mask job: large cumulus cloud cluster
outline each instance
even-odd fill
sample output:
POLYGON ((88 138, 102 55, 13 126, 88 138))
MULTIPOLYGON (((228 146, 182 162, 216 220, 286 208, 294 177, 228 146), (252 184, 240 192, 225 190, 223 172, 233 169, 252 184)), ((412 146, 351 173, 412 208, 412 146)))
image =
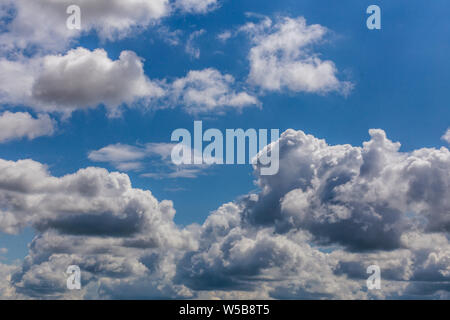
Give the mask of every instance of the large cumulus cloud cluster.
MULTIPOLYGON (((329 145, 324 141, 301 131, 287 130, 276 143, 280 149, 280 172, 273 176, 259 176, 259 167, 255 165, 256 182, 261 191, 223 205, 209 216, 203 225, 176 226, 173 221, 175 212, 170 201, 158 201, 147 191, 133 188, 127 175, 109 172, 98 168, 88 168, 63 177, 52 176, 44 165, 30 160, 16 161, 0 161, 0 230, 15 234, 27 225, 38 231, 21 266, 10 267, 0 266, 0 276, 9 279, 8 285, 0 288, 4 297, 61 298, 328 298, 340 299, 393 298, 450 298, 449 200, 450 196, 450 151, 444 147, 440 149, 427 148, 406 152, 400 152, 400 144, 390 141, 382 130, 370 130, 371 139, 360 147, 348 145, 329 145), (83 290, 69 292, 65 287, 65 268, 76 263, 82 270, 83 290), (381 266, 382 290, 366 290, 366 268, 373 264, 381 266)), ((260 153, 268 152, 272 145, 260 153)))
MULTIPOLYGON (((32 160, 23 160, 15 162, 0 160, 0 230, 5 233, 17 233, 26 226, 31 226, 39 233, 30 245, 30 253, 25 259, 20 271, 15 273, 11 278, 16 294, 34 297, 50 296, 54 297, 66 291, 65 274, 66 264, 78 264, 83 270, 83 280, 87 284, 95 280, 108 286, 119 285, 123 281, 127 283, 138 277, 144 277, 149 281, 154 277, 168 277, 171 271, 170 264, 167 268, 163 265, 174 258, 177 250, 188 250, 196 247, 195 239, 189 236, 189 230, 178 229, 173 222, 174 210, 171 201, 157 201, 150 192, 132 188, 128 175, 118 173, 110 173, 103 169, 95 168, 88 168, 73 174, 61 177, 51 176, 45 166, 32 160), (154 271, 151 277, 146 277, 150 270, 154 271)), ((161 288, 161 290, 170 290, 173 295, 184 290, 173 287, 161 288)), ((159 289, 155 286, 155 296, 159 289)))

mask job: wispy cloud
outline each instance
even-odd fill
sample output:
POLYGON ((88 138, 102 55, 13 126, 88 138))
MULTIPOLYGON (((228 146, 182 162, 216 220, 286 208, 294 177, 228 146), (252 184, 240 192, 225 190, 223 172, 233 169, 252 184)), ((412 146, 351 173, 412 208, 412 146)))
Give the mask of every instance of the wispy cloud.
MULTIPOLYGON (((194 178, 206 173, 205 170, 210 166, 206 164, 178 165, 172 164, 171 157, 172 149, 177 145, 170 143, 150 143, 140 146, 124 145, 126 144, 118 144, 110 145, 97 150, 92 151, 88 154, 88 158, 94 162, 99 162, 108 163, 115 168, 123 172, 132 171, 141 172, 141 176, 146 178, 161 179, 194 178), (146 172, 150 169, 155 170, 159 170, 155 172, 146 172)), ((197 153, 191 151, 192 156, 197 153)))
POLYGON ((443 140, 450 144, 450 127, 442 137, 442 141, 443 140))

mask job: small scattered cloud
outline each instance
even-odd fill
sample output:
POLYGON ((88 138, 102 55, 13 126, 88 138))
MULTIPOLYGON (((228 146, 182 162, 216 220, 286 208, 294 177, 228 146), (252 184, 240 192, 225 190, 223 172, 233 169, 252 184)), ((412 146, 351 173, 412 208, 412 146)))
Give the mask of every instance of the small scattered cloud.
POLYGON ((170 45, 175 46, 179 45, 181 43, 181 39, 180 39, 183 32, 182 31, 178 29, 173 31, 168 27, 163 25, 158 28, 157 33, 157 34, 162 40, 170 45))
POLYGON ((200 57, 200 53, 201 53, 199 48, 195 46, 194 41, 206 32, 204 29, 201 29, 190 34, 185 47, 185 51, 192 57, 196 59, 199 59, 200 57))
POLYGON ((338 71, 334 63, 330 60, 323 60, 312 50, 313 46, 321 42, 329 30, 319 24, 308 25, 303 17, 293 18, 286 17, 280 18, 275 22, 267 17, 262 17, 259 23, 250 22, 239 28, 239 32, 247 33, 253 44, 248 57, 250 62, 250 73, 248 77, 248 81, 266 91, 280 91, 287 90, 295 92, 324 93, 335 91, 347 95, 354 85, 350 82, 338 80, 338 71))
POLYGON ((25 138, 31 140, 40 137, 53 135, 55 131, 55 122, 46 114, 39 114, 35 119, 31 114, 24 112, 20 112, 14 113, 7 111, 0 114, 0 143, 7 142, 13 140, 17 140, 25 138))
POLYGON ((228 74, 223 74, 215 69, 209 68, 198 71, 190 71, 186 77, 175 80, 171 87, 172 96, 175 104, 181 104, 186 111, 193 114, 204 113, 211 113, 218 114, 222 113, 228 108, 240 110, 246 107, 255 106, 260 106, 259 100, 254 96, 244 91, 237 91, 233 88, 236 86, 234 77, 228 74))
POLYGON ((209 12, 210 11, 217 9, 220 5, 220 4, 219 0, 176 0, 174 6, 184 12, 191 13, 200 13, 200 14, 209 12))
POLYGON ((219 34, 217 37, 220 41, 225 42, 233 36, 232 32, 228 30, 226 31, 225 31, 219 34))
POLYGON ((449 128, 443 136, 442 135, 442 140, 443 140, 450 144, 450 130, 449 128))
MULTIPOLYGON (((120 144, 116 144, 107 146, 95 151, 91 151, 88 155, 89 159, 94 162, 101 162, 109 164, 118 170, 125 172, 132 171, 142 172, 140 176, 146 178, 161 179, 196 178, 200 175, 205 174, 205 171, 209 166, 205 164, 179 165, 172 164, 171 157, 172 149, 177 145, 172 143, 149 143, 141 146, 135 146, 120 144), (158 172, 146 172, 147 168, 158 169, 158 172)), ((190 154, 194 155, 193 150, 190 154)))

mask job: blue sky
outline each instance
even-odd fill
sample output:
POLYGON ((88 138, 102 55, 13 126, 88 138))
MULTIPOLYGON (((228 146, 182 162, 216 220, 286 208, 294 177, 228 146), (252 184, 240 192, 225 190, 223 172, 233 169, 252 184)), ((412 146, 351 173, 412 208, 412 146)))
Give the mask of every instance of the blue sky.
MULTIPOLYGON (((1 147, 0 156, 6 159, 16 160, 28 157, 49 165, 52 173, 58 176, 74 172, 80 168, 96 164, 87 159, 88 152, 115 143, 131 144, 153 142, 169 142, 172 131, 178 128, 193 128, 194 119, 203 120, 206 128, 279 128, 283 131, 289 128, 299 129, 324 139, 331 144, 345 144, 360 145, 368 139, 368 128, 382 128, 393 141, 402 141, 402 150, 407 151, 422 147, 436 147, 446 144, 440 138, 448 126, 450 111, 448 107, 450 74, 442 71, 450 70, 448 32, 444 8, 449 6, 444 0, 430 3, 405 1, 379 1, 382 8, 382 30, 369 31, 365 24, 365 9, 373 2, 367 1, 345 1, 337 3, 322 1, 224 1, 220 9, 206 15, 169 17, 164 23, 171 31, 181 30, 183 40, 192 32, 203 29, 207 32, 194 42, 201 52, 201 59, 196 59, 184 52, 184 43, 174 46, 166 43, 158 31, 149 30, 120 41, 102 43, 95 35, 81 38, 77 44, 90 49, 105 48, 110 59, 116 59, 122 50, 132 50, 145 59, 145 73, 152 78, 182 77, 187 71, 213 67, 244 82, 249 67, 247 57, 250 45, 244 35, 223 43, 216 38, 218 34, 245 24, 248 20, 245 13, 252 12, 273 17, 280 15, 293 17, 304 16, 309 24, 320 24, 332 30, 332 34, 318 50, 324 58, 333 60, 341 72, 340 76, 355 83, 355 89, 346 97, 338 94, 318 95, 303 93, 270 93, 260 97, 263 109, 246 109, 241 114, 234 112, 208 120, 187 114, 179 109, 149 111, 127 110, 120 119, 107 119, 103 109, 75 112, 67 122, 61 123, 56 136, 29 141, 14 141, 1 147)), ((131 173, 133 184, 140 188, 149 189, 160 199, 172 199, 178 212, 175 220, 180 224, 201 223, 209 213, 220 205, 254 189, 251 166, 215 169, 213 174, 192 179, 177 179, 173 181, 153 180, 131 173), (185 190, 176 192, 170 191, 180 188, 185 190)))
MULTIPOLYGON (((189 71, 213 68, 236 79, 236 88, 254 93, 261 103, 261 108, 249 107, 241 111, 231 110, 221 114, 189 114, 179 106, 162 109, 154 108, 127 107, 121 116, 116 118, 107 117, 105 107, 74 111, 67 119, 51 114, 58 125, 55 134, 30 140, 24 139, 10 141, 0 145, 0 158, 7 160, 31 159, 47 165, 52 175, 60 177, 90 166, 100 166, 114 172, 116 168, 111 164, 94 162, 88 159, 88 153, 116 143, 136 146, 148 143, 168 143, 172 132, 178 128, 186 128, 192 131, 194 120, 202 120, 205 128, 279 129, 283 132, 288 129, 301 130, 334 145, 349 144, 357 147, 370 140, 369 129, 378 128, 384 130, 390 140, 402 142, 401 151, 408 152, 425 147, 438 149, 447 144, 441 138, 449 126, 450 112, 448 105, 450 98, 450 51, 448 13, 450 5, 446 0, 427 1, 374 1, 348 0, 344 1, 290 0, 277 1, 261 0, 222 0, 218 9, 202 14, 176 14, 162 19, 158 25, 113 41, 101 39, 94 30, 74 40, 61 54, 72 48, 83 47, 90 50, 103 48, 111 60, 117 60, 123 50, 133 51, 144 60, 144 72, 149 79, 169 82, 185 76, 189 71), (226 31, 236 32, 238 28, 250 21, 258 22, 259 18, 248 13, 265 16, 275 21, 281 17, 304 17, 309 25, 318 24, 330 30, 322 41, 312 47, 322 60, 332 60, 338 71, 338 80, 351 82, 354 88, 346 95, 337 92, 321 93, 296 92, 286 89, 274 92, 264 92, 246 81, 250 70, 249 52, 253 45, 246 34, 240 33, 223 42, 217 36, 226 31), (382 30, 368 30, 366 26, 366 8, 372 4, 380 5, 382 12, 382 30), (185 48, 190 35, 200 29, 205 31, 191 42, 200 52, 198 59, 186 52, 185 48), (178 44, 169 43, 167 32, 177 32, 178 44)), ((175 223, 183 227, 193 223, 202 224, 211 213, 225 203, 234 201, 251 192, 259 192, 251 166, 214 166, 195 178, 159 179, 143 177, 142 173, 151 172, 155 169, 148 164, 140 170, 127 172, 135 188, 150 190, 158 200, 171 199, 176 210, 175 223)), ((0 235, 0 246, 9 250, 5 256, 9 262, 24 257, 28 251, 26 244, 31 241, 35 231, 29 227, 17 235, 0 235)), ((2 110, 27 111, 34 115, 38 113, 24 105, 5 103, 2 110)), ((31 50, 24 55, 35 56, 36 52, 31 50)))

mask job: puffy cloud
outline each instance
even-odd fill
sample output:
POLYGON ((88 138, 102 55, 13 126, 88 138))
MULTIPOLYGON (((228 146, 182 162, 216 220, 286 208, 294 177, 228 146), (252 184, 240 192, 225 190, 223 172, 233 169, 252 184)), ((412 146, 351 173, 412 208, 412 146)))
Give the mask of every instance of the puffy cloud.
POLYGON ((393 249, 401 246, 401 234, 418 226, 430 231, 443 232, 448 231, 449 215, 450 153, 447 148, 435 149, 421 149, 408 153, 399 152, 400 144, 391 142, 382 130, 370 130, 371 140, 361 148, 348 145, 329 146, 324 141, 298 131, 287 130, 279 140, 280 154, 280 172, 274 176, 259 176, 258 183, 263 191, 256 202, 250 203, 246 211, 247 219, 256 225, 275 224, 278 232, 285 232, 293 228, 300 228, 310 231, 321 243, 338 243, 354 250, 393 249))
POLYGON ((32 88, 38 68, 38 64, 33 61, 25 59, 22 59, 14 61, 8 60, 4 58, 0 58, 0 102, 3 104, 9 103, 22 104, 29 102, 29 98, 32 94, 32 88))
POLYGON ((15 265, 8 265, 0 263, 0 297, 2 300, 17 299, 18 297, 14 289, 14 288, 11 284, 11 275, 19 269, 19 267, 15 265))
POLYGON ((268 18, 264 18, 259 24, 249 23, 240 28, 240 32, 246 32, 251 38, 253 45, 249 54, 250 67, 249 82, 268 91, 277 91, 288 90, 296 92, 323 93, 335 91, 345 94, 352 88, 351 82, 341 81, 337 78, 338 70, 333 62, 329 60, 321 60, 318 55, 312 51, 311 47, 323 40, 327 32, 326 28, 320 25, 308 25, 303 17, 293 19, 285 17, 274 23, 268 18))
POLYGON ((93 107, 103 103, 113 115, 121 104, 131 104, 143 99, 148 99, 164 96, 164 90, 157 84, 146 77, 143 70, 143 61, 132 51, 123 51, 118 60, 111 60, 103 49, 98 49, 91 51, 80 47, 69 51, 64 55, 48 55, 42 58, 37 58, 14 61, 0 60, 0 67, 3 75, 0 79, 0 97, 3 103, 22 103, 33 107, 38 110, 53 111, 68 113, 75 109, 93 107), (8 79, 13 79, 12 83, 8 79))
POLYGON ((45 49, 56 50, 64 49, 69 44, 70 40, 79 36, 81 32, 88 32, 94 29, 103 39, 112 39, 125 36, 129 34, 138 27, 145 28, 157 22, 162 18, 169 15, 171 10, 169 0, 139 0, 119 1, 99 0, 95 1, 85 0, 64 0, 60 1, 44 0, 29 1, 25 0, 2 0, 2 4, 11 8, 11 21, 7 26, 9 31, 0 35, 0 45, 7 49, 16 48, 24 49, 31 46, 37 46, 45 49), (66 21, 70 15, 65 12, 70 5, 78 5, 81 10, 81 30, 69 30, 66 26, 66 21))
POLYGON ((108 58, 107 53, 101 49, 91 51, 81 48, 69 51, 65 56, 48 56, 44 58, 42 71, 36 79, 32 89, 33 97, 38 101, 60 107, 71 108, 93 106, 103 103, 110 107, 116 107, 123 103, 130 104, 141 98, 161 97, 165 92, 158 85, 150 81, 144 74, 142 60, 133 52, 123 50, 118 60, 114 61, 108 58))
MULTIPOLYGON (((158 278, 170 278, 163 268, 164 259, 162 252, 173 250, 172 257, 176 256, 178 250, 186 250, 197 246, 188 229, 181 230, 172 222, 175 212, 171 201, 157 201, 150 192, 133 188, 127 175, 116 173, 111 173, 99 168, 89 168, 58 178, 50 175, 45 166, 32 160, 24 160, 15 162, 0 160, 0 231, 8 233, 18 233, 21 228, 31 225, 38 231, 38 235, 30 245, 30 252, 19 269, 12 275, 11 282, 18 293, 33 297, 76 297, 67 293, 64 272, 69 265, 75 264, 82 267, 86 290, 92 285, 98 287, 102 285, 101 278, 108 287, 121 285, 121 278, 126 282, 143 277, 147 279, 158 278)), ((89 295, 89 291, 77 294, 89 295)), ((158 290, 153 288, 155 296, 158 290)))
POLYGON ((223 206, 208 217, 201 230, 198 250, 186 254, 178 265, 176 281, 200 292, 212 292, 213 296, 221 296, 220 292, 231 292, 234 297, 239 292, 260 292, 260 297, 287 298, 411 298, 425 297, 442 298, 448 297, 448 232, 450 151, 446 149, 420 149, 407 153, 399 152, 400 144, 389 141, 382 130, 370 130, 371 139, 361 147, 346 145, 329 146, 325 141, 299 131, 287 130, 278 142, 280 149, 280 172, 274 176, 258 176, 259 168, 255 165, 260 193, 250 195, 241 200, 223 206), (373 264, 380 265, 382 272, 382 291, 368 291, 366 287, 366 268, 373 264))
POLYGON ((6 50, 34 48, 45 51, 63 50, 80 35, 95 31, 101 39, 113 40, 125 37, 138 31, 159 24, 161 20, 177 11, 182 13, 203 14, 220 7, 218 0, 131 0, 124 1, 116 0, 63 0, 59 1, 47 0, 37 0, 32 2, 25 0, 0 0, 0 21, 4 23, 7 31, 0 34, 0 49, 6 50), (71 30, 66 26, 66 22, 70 15, 67 12, 68 6, 77 5, 81 11, 81 30, 71 30))
MULTIPOLYGON (((426 148, 407 152, 400 152, 400 144, 390 141, 382 130, 370 130, 371 139, 360 147, 345 145, 329 145, 324 141, 301 131, 287 130, 276 143, 280 146, 280 171, 275 176, 260 176, 258 164, 254 164, 257 183, 261 191, 223 205, 209 216, 201 226, 193 225, 182 228, 173 223, 174 210, 171 201, 156 201, 149 191, 132 188, 128 176, 96 168, 88 168, 63 177, 53 177, 43 165, 32 160, 0 161, 0 230, 13 234, 29 224, 39 233, 29 247, 29 253, 20 267, 8 269, 9 286, 0 288, 6 296, 73 298, 322 298, 349 299, 384 298, 449 298, 450 248, 448 233, 450 152, 447 148, 435 149, 426 148), (63 271, 71 264, 79 264, 83 273, 83 290, 76 292, 66 291, 63 271), (367 267, 373 264, 381 266, 382 290, 366 289, 367 267)), ((134 160, 133 152, 104 151, 98 156, 134 160)), ((153 151, 162 155, 168 154, 163 145, 153 151)))
POLYGON ((162 108, 163 105, 171 107, 182 106, 185 111, 192 114, 203 113, 222 114, 229 108, 240 110, 246 107, 260 105, 258 99, 247 92, 234 90, 236 83, 232 76, 211 68, 198 71, 190 71, 185 77, 176 79, 172 82, 151 80, 144 74, 143 60, 132 51, 123 51, 117 60, 111 60, 103 49, 90 50, 80 47, 69 51, 64 55, 50 55, 40 58, 10 60, 0 59, 0 103, 30 106, 38 111, 57 112, 68 115, 73 111, 79 109, 93 108, 103 104, 107 107, 110 116, 120 115, 122 105, 130 106, 139 105, 145 108, 162 108))
POLYGON ((41 136, 49 136, 53 134, 55 129, 54 127, 54 123, 48 115, 40 115, 36 118, 34 118, 28 113, 21 112, 13 113, 7 111, 0 115, 0 143, 16 139, 27 138, 30 140, 41 136))
POLYGON ((190 71, 186 77, 175 80, 172 85, 172 98, 175 99, 175 104, 181 104, 186 111, 193 114, 210 112, 223 113, 228 108, 233 108, 241 110, 245 107, 258 105, 260 104, 257 98, 244 91, 236 92, 232 87, 235 83, 235 79, 230 75, 221 73, 215 69, 210 68, 199 71, 190 71))
POLYGON ((294 232, 282 235, 274 233, 273 228, 254 228, 241 219, 243 207, 229 202, 208 217, 201 230, 200 246, 197 251, 187 253, 178 265, 177 275, 175 281, 182 283, 194 290, 211 292, 216 295, 225 292, 230 292, 235 298, 240 293, 244 295, 259 292, 258 298, 361 298, 366 296, 362 293, 351 294, 359 289, 359 284, 342 276, 336 276, 333 272, 334 262, 329 259, 328 255, 314 248, 309 244, 310 236, 303 232, 294 232), (292 291, 300 291, 302 287, 302 292, 293 293, 292 291))
POLYGON ((443 140, 450 144, 450 130, 449 128, 443 136, 442 135, 442 140, 443 140))
POLYGON ((39 230, 56 229, 63 233, 74 234, 131 235, 141 232, 149 232, 151 238, 157 242, 174 240, 153 229, 162 224, 167 228, 173 227, 171 220, 174 214, 171 202, 158 203, 150 192, 133 189, 127 175, 116 173, 110 173, 103 169, 93 168, 84 169, 74 174, 58 178, 52 177, 48 172, 45 166, 31 160, 22 160, 16 162, 1 160, 0 165, 1 177, 0 181, 1 197, 1 228, 3 232, 16 233, 26 224, 30 224, 39 230))

